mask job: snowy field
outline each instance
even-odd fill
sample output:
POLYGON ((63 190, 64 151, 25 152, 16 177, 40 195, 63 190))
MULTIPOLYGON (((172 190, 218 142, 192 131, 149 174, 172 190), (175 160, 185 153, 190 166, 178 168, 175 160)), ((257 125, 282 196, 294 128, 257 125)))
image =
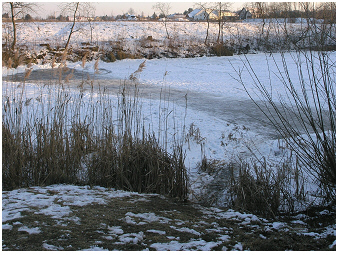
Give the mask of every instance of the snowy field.
MULTIPOLYGON (((289 153, 284 144, 275 134, 275 130, 267 125, 265 120, 250 99, 248 93, 256 99, 260 99, 245 65, 248 61, 259 79, 272 94, 274 102, 289 99, 280 77, 282 71, 282 56, 278 53, 269 54, 260 53, 243 56, 160 59, 146 60, 144 69, 138 76, 138 87, 142 95, 140 99, 143 124, 156 133, 161 130, 169 133, 166 143, 167 149, 171 151, 174 139, 183 141, 186 156, 185 164, 189 172, 191 201, 202 192, 212 179, 208 174, 198 172, 197 165, 204 156, 210 159, 225 160, 257 158, 264 158, 273 164, 283 161, 289 153), (186 136, 190 129, 195 132, 195 137, 186 136), (244 82, 244 86, 239 82, 240 74, 244 82)), ((80 224, 82 219, 72 216, 76 210, 72 206, 78 207, 96 204, 104 205, 110 199, 125 197, 148 200, 148 195, 109 190, 98 187, 92 189, 67 185, 54 185, 48 187, 21 189, 3 193, 2 209, 3 230, 11 230, 15 228, 32 236, 44 233, 37 224, 29 226, 20 222, 34 207, 37 215, 47 215, 55 220, 56 224, 80 224)), ((121 220, 130 225, 147 224, 154 221, 169 224, 171 229, 181 232, 189 231, 194 237, 186 243, 174 236, 167 236, 167 230, 151 229, 131 233, 116 225, 103 225, 106 241, 111 239, 120 244, 144 244, 146 232, 166 236, 170 242, 158 242, 146 247, 162 250, 210 250, 214 247, 220 246, 230 238, 227 230, 211 223, 210 227, 220 234, 215 241, 210 243, 201 237, 202 233, 197 227, 188 228, 152 213, 137 214, 132 210, 127 212, 121 220)), ((132 73, 136 71, 144 59, 126 59, 112 63, 99 62, 99 74, 94 73, 94 61, 86 63, 84 68, 80 62, 67 62, 67 67, 94 77, 94 82, 100 83, 109 88, 118 81, 127 80, 132 73)), ((151 35, 154 39, 164 39, 162 23, 138 23, 134 26, 129 23, 95 23, 94 41, 109 41, 120 35, 132 43, 133 39, 151 35)), ((24 106, 24 118, 38 118, 53 108, 57 87, 42 86, 46 80, 42 79, 36 82, 27 81, 24 87, 23 102, 32 102, 24 106)), ((55 42, 66 37, 68 30, 62 23, 19 23, 18 42, 36 45, 40 43, 55 42)), ((281 222, 269 222, 254 215, 243 214, 231 210, 225 211, 215 208, 210 208, 209 216, 236 220, 239 226, 247 226, 252 222, 251 229, 257 228, 253 222, 260 222, 268 232, 276 231, 289 232, 293 228, 281 222)), ((187 40, 196 37, 202 39, 205 35, 205 27, 201 24, 191 23, 174 23, 169 26, 171 33, 187 40)), ((4 78, 24 73, 27 67, 20 66, 16 69, 2 68, 2 92, 3 98, 22 91, 22 83, 18 82, 5 81, 4 78)), ((317 239, 323 238, 329 234, 335 236, 335 225, 328 227, 321 233, 307 232, 302 216, 296 219, 297 228, 304 229, 299 234, 317 239)), ((297 68, 298 54, 285 52, 284 56, 292 80, 299 86, 299 73, 297 68)), ((257 33, 257 23, 247 24, 240 23, 229 30, 236 29, 244 34, 257 33)), ((82 117, 86 117, 86 109, 97 95, 84 90, 82 100, 82 117)), ((80 80, 75 78, 64 85, 70 98, 79 98, 79 88, 71 84, 80 80)), ((119 100, 117 91, 108 89, 109 93, 106 98, 114 106, 119 100)), ((236 242, 233 238, 233 245, 218 247, 227 250, 243 250, 242 242, 236 242)), ((39 64, 31 66, 33 71, 51 69, 51 64, 39 64)), ((88 250, 105 250, 99 241, 88 246, 88 250)), ((72 39, 74 44, 80 43, 89 35, 79 34, 72 39)), ((306 182, 306 193, 312 194, 316 188, 315 184, 306 182)), ((44 249, 49 250, 64 249, 46 242, 42 244, 44 249)), ((330 62, 336 63, 336 52, 329 52, 330 62)), ((214 26, 210 35, 217 35, 214 26)), ((295 24, 293 29, 299 29, 300 24, 295 24)), ((301 71, 307 76, 308 72, 306 68, 301 71)), ((3 34, 7 28, 3 26, 3 34)), ((335 242, 329 248, 335 247, 335 242)), ((112 119, 118 118, 115 114, 112 119)), ((224 205, 222 200, 220 206, 224 205)), ((263 239, 267 238, 261 234, 263 239)))
MULTIPOLYGON (((87 22, 76 23, 75 29, 81 31, 76 33, 72 37, 72 43, 79 46, 81 42, 89 41, 91 38, 91 26, 93 29, 93 42, 108 42, 118 40, 124 40, 130 44, 137 40, 146 38, 151 35, 154 40, 163 40, 167 37, 163 22, 130 22, 118 21, 116 22, 92 22, 91 25, 87 22)), ((29 22, 27 23, 18 23, 18 43, 28 45, 32 44, 49 43, 52 45, 61 43, 67 40, 72 23, 68 22, 29 22)), ((201 42, 205 40, 207 26, 206 22, 167 22, 167 25, 170 37, 174 38, 180 42, 184 41, 201 42)), ((243 22, 227 23, 224 27, 224 33, 225 39, 237 43, 242 38, 248 39, 253 38, 258 38, 263 25, 262 20, 250 20, 250 22, 243 22)), ((288 32, 299 32, 304 31, 307 21, 298 19, 296 23, 287 23, 288 32)), ((267 20, 264 29, 273 29, 274 24, 279 26, 275 29, 279 29, 278 33, 282 32, 284 28, 280 20, 267 20)), ((211 23, 209 33, 211 38, 217 38, 218 32, 218 23, 211 23)), ((3 23, 2 29, 3 33, 3 41, 10 33, 11 23, 3 23)))
MULTIPOLYGON (((207 22, 167 22, 168 33, 171 39, 168 39, 163 22, 130 22, 118 21, 116 22, 77 22, 74 29, 78 32, 72 34, 70 45, 73 49, 77 49, 81 48, 82 43, 90 43, 93 45, 98 45, 100 50, 110 50, 112 46, 117 47, 132 54, 147 53, 151 53, 159 56, 166 51, 176 52, 176 55, 183 57, 188 56, 202 56, 208 53, 205 43, 207 28, 207 22), (146 38, 152 38, 151 41, 146 38)), ((295 23, 286 23, 282 20, 273 19, 265 21, 265 26, 262 19, 256 19, 240 22, 228 22, 224 24, 223 31, 223 40, 224 44, 236 52, 241 48, 249 44, 251 52, 273 50, 280 45, 287 49, 294 49, 294 46, 285 42, 286 35, 300 47, 317 46, 320 35, 318 35, 310 41, 303 39, 307 34, 312 32, 307 30, 307 20, 303 19, 297 19, 295 23), (270 35, 268 39, 264 39, 268 33, 270 35)), ((64 47, 66 43, 72 23, 70 22, 19 22, 17 25, 17 44, 28 48, 38 52, 45 48, 39 44, 48 44, 51 48, 64 47)), ((208 43, 212 45, 217 41, 219 31, 217 22, 210 22, 209 29, 208 43)), ((12 37, 11 30, 11 22, 2 23, 2 43, 9 43, 12 37)), ((331 26, 332 39, 324 42, 333 46, 336 33, 336 26, 331 26)), ((316 26, 321 26, 323 20, 316 20, 316 26)))

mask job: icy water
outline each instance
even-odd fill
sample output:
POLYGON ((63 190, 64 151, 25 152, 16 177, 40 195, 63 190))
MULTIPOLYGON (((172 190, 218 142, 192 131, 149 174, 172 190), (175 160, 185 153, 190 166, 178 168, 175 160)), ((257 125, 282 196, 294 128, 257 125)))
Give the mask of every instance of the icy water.
MULTIPOLYGON (((193 91, 176 89, 169 86, 164 86, 141 83, 135 83, 129 80, 115 79, 107 75, 112 71, 105 69, 100 69, 98 74, 90 73, 85 71, 81 71, 74 69, 68 68, 61 72, 57 69, 40 69, 32 71, 29 77, 25 79, 26 82, 47 85, 55 84, 58 79, 65 82, 66 76, 70 78, 68 85, 75 88, 82 84, 82 89, 90 91, 91 87, 91 80, 95 88, 99 86, 106 88, 107 93, 117 95, 121 90, 123 83, 128 90, 130 87, 131 93, 138 85, 139 93, 139 97, 147 99, 157 100, 161 99, 182 107, 186 107, 198 113, 200 112, 219 119, 229 124, 235 124, 241 126, 245 126, 249 128, 254 132, 266 138, 271 139, 280 138, 275 128, 271 125, 266 117, 251 99, 229 97, 222 94, 218 95, 201 91, 193 91)), ((23 82, 25 74, 19 73, 12 75, 3 77, 4 80, 23 82)), ((263 103, 258 101, 257 104, 263 106, 263 103)))

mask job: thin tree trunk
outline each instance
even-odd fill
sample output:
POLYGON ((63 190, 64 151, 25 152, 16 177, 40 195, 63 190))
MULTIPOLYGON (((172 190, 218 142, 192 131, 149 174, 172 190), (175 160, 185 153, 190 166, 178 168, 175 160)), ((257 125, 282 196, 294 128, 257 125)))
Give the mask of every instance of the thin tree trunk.
POLYGON ((220 41, 221 27, 221 22, 219 19, 218 24, 218 29, 219 27, 218 34, 217 42, 219 45, 220 41))
POLYGON ((79 2, 76 3, 76 8, 74 12, 73 18, 73 22, 70 32, 67 42, 65 46, 65 51, 66 51, 69 45, 71 37, 73 33, 73 31, 76 21, 76 14, 79 6, 79 2))
POLYGON ((166 17, 164 23, 167 35, 167 38, 170 39, 170 38, 167 28, 166 21, 166 17))
POLYGON ((10 2, 11 12, 11 16, 13 27, 13 40, 12 45, 11 47, 13 51, 14 51, 16 43, 16 26, 15 19, 14 10, 14 6, 13 2, 10 2))
POLYGON ((209 32, 210 23, 209 22, 209 18, 207 18, 207 29, 205 41, 205 45, 207 45, 208 38, 209 32))

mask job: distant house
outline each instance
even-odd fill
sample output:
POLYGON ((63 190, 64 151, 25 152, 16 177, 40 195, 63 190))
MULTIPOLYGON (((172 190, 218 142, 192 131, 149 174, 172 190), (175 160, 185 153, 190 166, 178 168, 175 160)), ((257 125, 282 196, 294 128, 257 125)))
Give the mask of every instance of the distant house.
POLYGON ((252 17, 252 16, 251 12, 250 12, 244 8, 236 13, 238 14, 240 20, 251 19, 252 17))
POLYGON ((126 13, 119 19, 124 20, 135 21, 139 19, 134 15, 127 13, 126 13))
MULTIPOLYGON (((79 17, 75 17, 75 21, 79 22, 93 20, 93 18, 90 18, 89 16, 89 18, 81 16, 77 16, 79 17)), ((68 21, 74 21, 74 17, 72 16, 67 16, 66 19, 68 21)))
POLYGON ((194 10, 188 14, 188 18, 192 19, 193 20, 206 20, 207 18, 210 20, 218 20, 220 16, 224 19, 226 20, 229 19, 234 19, 235 16, 236 18, 236 14, 227 10, 222 10, 221 13, 217 10, 207 9, 206 10, 200 9, 196 9, 194 10))
POLYGON ((196 9, 187 14, 187 17, 192 20, 194 20, 195 15, 202 10, 200 9, 196 9))
POLYGON ((216 14, 213 10, 209 9, 204 10, 202 9, 196 9, 194 10, 188 14, 188 18, 199 21, 200 20, 206 20, 207 18, 211 20, 218 19, 218 15, 216 15, 216 14))
POLYGON ((138 20, 136 16, 134 15, 128 15, 127 18, 127 20, 134 20, 134 21, 138 20))
POLYGON ((168 15, 167 18, 174 21, 182 21, 186 20, 186 15, 182 14, 178 14, 176 13, 174 14, 168 15))
MULTIPOLYGON (((233 21, 237 18, 237 14, 234 12, 232 12, 228 10, 222 10, 221 12, 221 16, 223 20, 226 20, 233 21)), ((215 11, 215 12, 219 17, 219 11, 215 11)))

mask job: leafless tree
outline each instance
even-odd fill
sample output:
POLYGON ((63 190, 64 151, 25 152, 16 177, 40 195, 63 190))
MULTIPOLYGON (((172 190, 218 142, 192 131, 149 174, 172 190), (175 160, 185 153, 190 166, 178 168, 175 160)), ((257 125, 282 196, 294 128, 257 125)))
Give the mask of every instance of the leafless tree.
POLYGON ((153 7, 153 9, 159 12, 160 12, 161 15, 165 15, 164 16, 163 22, 166 30, 167 38, 170 39, 170 38, 167 27, 167 17, 170 13, 169 14, 171 7, 170 3, 162 2, 157 2, 153 7))
POLYGON ((231 3, 227 2, 217 2, 214 9, 217 13, 218 27, 219 27, 218 34, 217 42, 218 44, 221 43, 223 44, 223 27, 225 23, 225 21, 224 12, 228 10, 231 6, 231 3))
POLYGON ((87 20, 90 26, 90 33, 91 31, 90 39, 91 44, 93 40, 93 30, 94 28, 92 22, 91 22, 95 14, 95 9, 94 5, 92 5, 88 3, 87 6, 88 7, 84 9, 85 17, 87 20))
MULTIPOLYGON (((70 43, 71 37, 74 33, 80 30, 81 29, 75 29, 75 25, 77 21, 77 17, 78 18, 82 15, 86 16, 88 21, 90 21, 90 14, 92 15, 94 12, 94 6, 89 2, 69 2, 67 3, 62 3, 60 6, 61 12, 65 15, 69 14, 72 15, 72 23, 67 41, 65 45, 65 52, 68 48, 70 43)), ((91 28, 91 41, 92 39, 92 26, 91 28)))
POLYGON ((36 8, 37 10, 38 5, 34 3, 22 2, 10 2, 2 4, 5 9, 8 5, 10 9, 10 16, 13 27, 13 39, 12 43, 11 48, 14 51, 17 41, 17 35, 16 20, 20 17, 24 18, 25 15, 29 13, 36 13, 36 8))
POLYGON ((207 45, 208 41, 209 34, 210 22, 210 16, 214 9, 212 5, 212 3, 208 2, 210 3, 197 3, 195 4, 198 8, 203 10, 205 13, 205 17, 207 24, 206 36, 204 44, 207 45))
POLYGON ((73 12, 73 22, 70 31, 67 41, 65 45, 65 50, 66 52, 69 46, 70 40, 73 33, 75 32, 74 29, 76 21, 77 15, 79 11, 79 2, 71 2, 69 3, 64 3, 61 5, 61 9, 62 13, 66 13, 73 12))
POLYGON ((136 13, 134 9, 133 8, 129 8, 128 11, 129 14, 131 15, 135 15, 136 13))

